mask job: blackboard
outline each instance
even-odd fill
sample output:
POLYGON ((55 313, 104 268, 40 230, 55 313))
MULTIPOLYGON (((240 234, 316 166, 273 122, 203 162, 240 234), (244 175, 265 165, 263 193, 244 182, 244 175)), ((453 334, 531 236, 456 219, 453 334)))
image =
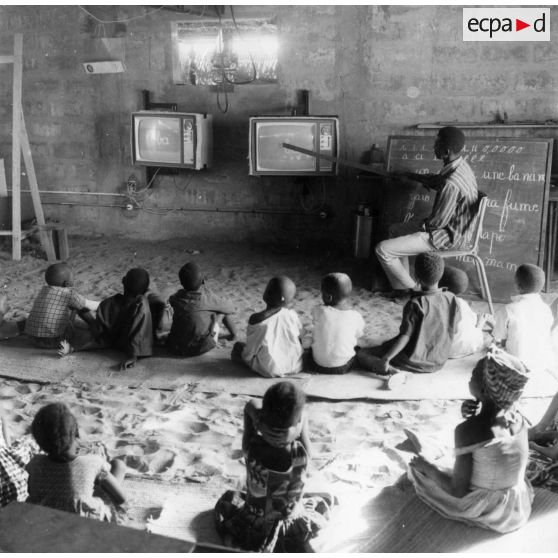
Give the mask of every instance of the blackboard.
MULTIPOLYGON (((532 263, 542 267, 544 262, 545 233, 553 139, 543 139, 467 137, 463 155, 474 171, 479 189, 487 194, 489 198, 479 250, 487 271, 492 297, 497 302, 508 302, 510 295, 516 294, 513 280, 515 271, 521 263, 532 263)), ((386 191, 382 221, 385 233, 390 224, 407 221, 415 217, 427 217, 430 213, 436 193, 415 182, 409 184, 391 180, 386 191)), ((443 166, 442 161, 436 159, 433 152, 434 136, 393 136, 389 138, 386 161, 388 171, 410 171, 420 173, 437 173, 443 166)), ((473 261, 451 259, 451 264, 466 270, 468 274, 471 292, 480 292, 473 261)))

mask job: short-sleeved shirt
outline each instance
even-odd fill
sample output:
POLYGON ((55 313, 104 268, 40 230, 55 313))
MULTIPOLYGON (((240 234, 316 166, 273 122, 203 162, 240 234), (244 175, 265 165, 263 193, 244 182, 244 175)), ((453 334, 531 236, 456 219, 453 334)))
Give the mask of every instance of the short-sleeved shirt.
POLYGON ((42 338, 55 338, 63 336, 66 330, 70 325, 76 310, 80 310, 87 307, 87 302, 85 298, 79 294, 71 287, 63 287, 46 285, 41 288, 35 300, 31 311, 25 325, 25 332, 29 335, 42 338))
POLYGON ((512 301, 496 313, 496 321, 493 333, 494 337, 497 341, 506 340, 506 350, 523 361, 529 369, 534 372, 540 369, 551 368, 555 366, 555 357, 552 350, 551 329, 554 321, 550 307, 543 301, 539 293, 529 293, 511 297, 512 301))
POLYGON ((146 295, 130 296, 118 293, 102 301, 98 307, 96 320, 101 329, 101 336, 103 341, 110 346, 123 351, 130 355, 141 357, 153 355, 153 328, 150 308, 146 295))
POLYGON ((363 317, 358 311, 351 309, 339 309, 331 306, 319 305, 312 310, 313 325, 312 357, 317 364, 322 367, 332 368, 342 366, 355 356, 355 348, 358 338, 364 334, 365 323, 363 317))
POLYGON ((33 457, 26 467, 29 475, 28 486, 28 502, 57 509, 63 511, 77 513, 85 517, 92 517, 102 520, 110 520, 112 514, 110 509, 100 498, 92 496, 96 484, 106 478, 110 473, 110 465, 100 456, 91 454, 78 456, 70 462, 59 462, 51 460, 47 455, 41 454, 33 457))
POLYGON ((171 329, 167 341, 167 346, 174 351, 185 356, 195 356, 206 352, 217 346, 213 337, 215 324, 219 315, 226 315, 234 313, 234 308, 231 302, 226 301, 212 292, 203 285, 198 291, 188 291, 181 289, 168 299, 173 309, 173 319, 171 329))
POLYGON ((245 346, 242 352, 242 359, 249 365, 251 369, 265 377, 280 377, 302 371, 303 364, 302 360, 303 350, 300 340, 302 325, 298 315, 295 310, 282 307, 279 311, 257 324, 249 324, 247 328, 247 337, 245 346))
POLYGON ((454 294, 444 290, 438 289, 430 291, 424 291, 420 294, 411 298, 404 307, 400 331, 400 335, 409 335, 410 339, 408 343, 399 354, 392 359, 391 363, 394 367, 403 369, 413 372, 433 372, 439 370, 449 358, 456 329, 461 316, 457 298, 454 294))

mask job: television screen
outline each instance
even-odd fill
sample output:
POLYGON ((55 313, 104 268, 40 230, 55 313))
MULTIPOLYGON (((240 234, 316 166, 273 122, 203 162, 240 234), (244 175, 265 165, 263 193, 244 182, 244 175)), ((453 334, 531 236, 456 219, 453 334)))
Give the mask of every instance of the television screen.
POLYGON ((158 167, 169 167, 193 169, 198 170, 210 168, 212 164, 213 134, 212 125, 212 115, 201 113, 169 112, 143 110, 132 113, 131 126, 131 151, 133 164, 158 167))
POLYGON ((250 118, 249 154, 250 175, 332 175, 337 173, 337 166, 334 160, 338 155, 338 118, 334 116, 263 116, 250 118), (309 151, 317 155, 304 153, 282 146, 287 143, 294 147, 309 151))
POLYGON ((305 149, 314 151, 316 146, 316 140, 315 136, 316 124, 305 122, 256 122, 256 129, 257 146, 256 165, 258 171, 281 171, 310 172, 316 170, 316 158, 311 156, 281 147, 283 143, 289 143, 305 149))
POLYGON ((173 118, 142 116, 137 123, 137 154, 138 160, 151 161, 159 161, 163 163, 181 163, 181 121, 177 118, 173 118))

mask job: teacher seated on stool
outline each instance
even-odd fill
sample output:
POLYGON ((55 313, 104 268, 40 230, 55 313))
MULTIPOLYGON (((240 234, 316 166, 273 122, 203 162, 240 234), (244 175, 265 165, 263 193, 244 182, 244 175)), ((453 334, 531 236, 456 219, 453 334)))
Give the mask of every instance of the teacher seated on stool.
POLYGON ((391 226, 389 232, 389 238, 377 244, 375 251, 379 261, 387 276, 393 290, 386 296, 393 298, 406 295, 420 288, 409 272, 408 256, 414 256, 420 253, 436 250, 449 250, 461 247, 467 229, 477 209, 478 190, 474 173, 461 154, 465 143, 465 137, 462 131, 455 127, 449 126, 440 129, 434 143, 435 158, 443 160, 444 166, 438 174, 422 175, 407 172, 403 175, 420 181, 428 188, 437 191, 432 211, 428 218, 411 220, 405 223, 398 223, 391 226))

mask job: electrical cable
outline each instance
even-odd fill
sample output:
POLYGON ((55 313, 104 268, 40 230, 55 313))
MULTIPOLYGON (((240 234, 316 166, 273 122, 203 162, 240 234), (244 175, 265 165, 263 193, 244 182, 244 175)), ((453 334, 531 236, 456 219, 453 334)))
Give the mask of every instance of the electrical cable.
POLYGON ((102 20, 80 5, 77 6, 77 7, 98 22, 102 24, 117 23, 124 23, 144 18, 165 8, 161 6, 142 15, 124 19, 120 20, 102 20))
MULTIPOLYGON (((249 56, 251 61, 253 72, 253 76, 251 79, 243 81, 238 81, 230 80, 225 74, 224 76, 225 80, 230 84, 235 85, 244 85, 249 84, 257 80, 257 70, 255 62, 251 52, 249 50, 249 56)), ((235 18, 233 6, 230 6, 231 17, 237 33, 240 39, 244 41, 240 32, 235 18)))

